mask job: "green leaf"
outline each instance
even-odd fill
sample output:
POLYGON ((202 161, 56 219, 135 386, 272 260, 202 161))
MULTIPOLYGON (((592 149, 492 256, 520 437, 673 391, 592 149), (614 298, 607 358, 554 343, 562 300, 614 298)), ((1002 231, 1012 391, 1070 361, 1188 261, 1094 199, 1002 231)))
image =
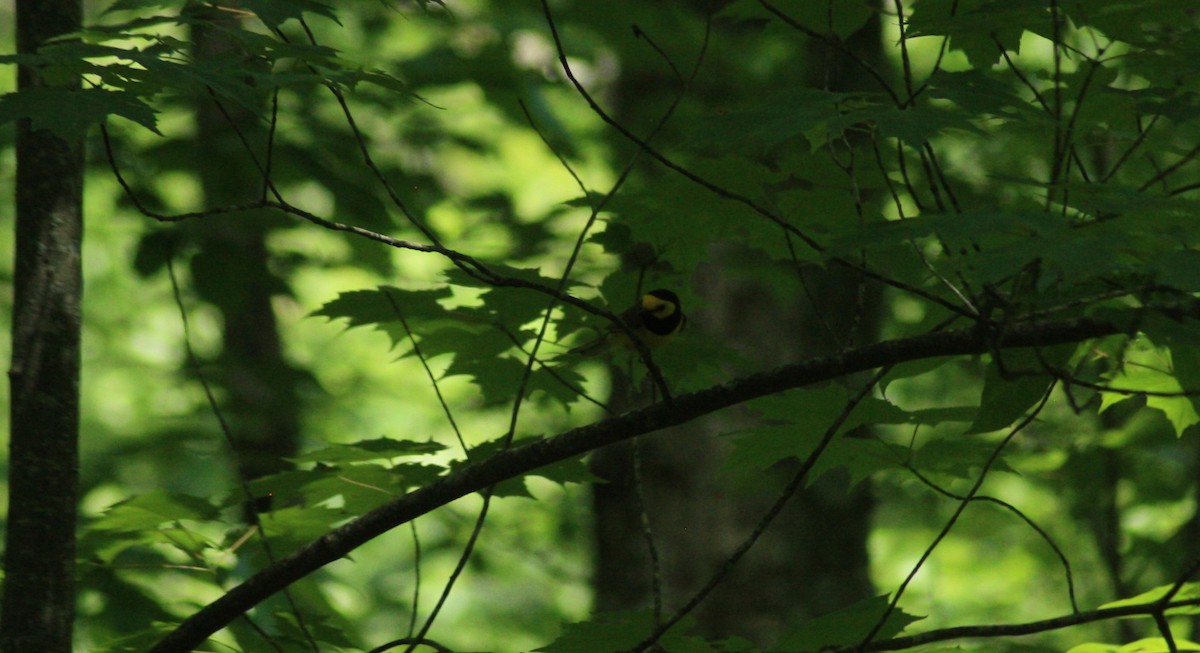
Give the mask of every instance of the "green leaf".
MULTIPOLYGON (((633 248, 622 258, 632 273, 626 276, 637 278, 638 268, 653 263, 650 269, 663 276, 694 269, 711 256, 710 244, 734 237, 751 246, 760 246, 767 241, 783 256, 785 252, 780 241, 781 229, 743 205, 695 194, 693 182, 678 175, 672 175, 656 180, 654 188, 620 193, 606 207, 615 215, 608 223, 623 225, 629 229, 633 248), (647 251, 656 256, 646 256, 647 251)), ((692 172, 731 192, 735 192, 759 201, 765 187, 782 179, 780 173, 764 169, 757 163, 722 152, 718 158, 703 158, 688 166, 692 172)))
MULTIPOLYGON (((345 501, 345 510, 358 514, 410 489, 429 483, 443 474, 446 469, 439 465, 408 463, 387 466, 359 463, 333 465, 319 463, 315 469, 286 471, 254 479, 249 482, 250 491, 256 497, 272 496, 272 509, 263 512, 272 513, 281 508, 318 505, 340 497, 345 501)), ((240 506, 246 498, 239 490, 231 493, 224 501, 224 506, 240 506)))
POLYGON ((570 483, 591 483, 599 481, 599 477, 595 476, 588 465, 584 460, 582 456, 553 463, 536 469, 528 473, 528 475, 541 477, 563 485, 570 483))
POLYGON ((977 416, 978 408, 974 406, 961 406, 906 410, 884 399, 873 397, 867 397, 860 402, 843 430, 850 430, 859 426, 881 424, 936 425, 948 422, 970 422, 977 416))
POLYGON ((1068 649, 1067 653, 1116 653, 1120 647, 1116 645, 1100 643, 1084 643, 1068 649))
POLYGON ((890 384, 899 380, 921 376, 939 368, 954 360, 954 357, 934 357, 901 363, 894 366, 880 384, 881 390, 885 392, 890 384))
POLYGON ((383 437, 346 444, 336 444, 287 459, 296 463, 316 462, 329 464, 363 462, 373 460, 389 460, 395 458, 409 456, 422 456, 444 451, 446 446, 432 441, 421 442, 408 440, 396 440, 383 437))
MULTIPOLYGON (((279 633, 272 636, 292 646, 283 650, 300 650, 306 648, 311 649, 313 640, 322 644, 322 649, 339 650, 360 650, 358 643, 348 636, 350 631, 340 615, 315 614, 305 614, 303 621, 299 623, 296 612, 289 610, 277 611, 274 615, 279 633)), ((254 642, 262 638, 257 632, 252 635, 248 634, 247 639, 254 642)), ((275 652, 280 649, 273 643, 265 647, 266 651, 275 652)), ((250 653, 245 648, 242 653, 250 653)))
POLYGON ((93 653, 130 653, 149 650, 155 644, 176 628, 177 624, 163 622, 149 625, 135 633, 123 635, 103 641, 98 648, 93 649, 93 653))
MULTIPOLYGON (((271 509, 282 507, 303 499, 308 499, 306 503, 313 505, 329 498, 334 495, 327 495, 316 497, 306 497, 305 490, 310 484, 336 472, 337 468, 325 466, 307 470, 289 470, 252 479, 248 483, 250 493, 256 498, 271 497, 271 509)), ((241 506, 246 500, 246 495, 238 488, 230 492, 221 504, 226 507, 241 506)))
MULTIPOLYGON (((1161 599, 1169 593, 1174 586, 1174 583, 1159 586, 1137 595, 1101 605, 1099 609, 1108 609, 1149 604, 1161 599)), ((1173 595, 1172 601, 1188 601, 1200 598, 1200 582, 1190 582, 1184 584, 1178 592, 1173 595)), ((1168 615, 1183 615, 1200 614, 1200 606, 1186 606, 1172 609, 1167 612, 1168 615)), ((1149 618, 1153 616, 1148 614, 1143 616, 1149 618)))
MULTIPOLYGON (((693 132, 687 144, 690 148, 721 153, 736 152, 755 158, 763 155, 786 141, 802 138, 808 133, 824 129, 828 122, 839 117, 841 104, 854 96, 798 85, 790 85, 783 90, 757 99, 753 102, 701 121, 693 132)), ((824 143, 825 137, 816 142, 824 143)))
POLYGON ((325 534, 337 524, 349 517, 345 511, 321 506, 294 506, 275 509, 259 516, 260 524, 268 536, 272 538, 272 545, 280 544, 286 549, 307 543, 325 534))
MULTIPOLYGON (((404 494, 411 484, 404 476, 391 468, 373 464, 356 464, 325 471, 320 478, 304 486, 304 494, 312 499, 322 496, 322 501, 336 497, 340 497, 342 501, 341 510, 348 515, 357 515, 362 514, 404 494)), ((318 503, 310 500, 309 505, 318 503)))
POLYGON ((829 470, 842 469, 848 474, 850 486, 854 486, 880 471, 902 468, 908 457, 907 449, 896 445, 886 443, 874 438, 838 437, 823 454, 814 467, 807 481, 809 485, 829 470))
MULTIPOLYGON (((726 470, 737 475, 751 477, 787 458, 806 459, 846 407, 848 397, 843 387, 831 385, 818 389, 795 391, 753 402, 752 407, 761 411, 767 424, 729 434, 734 440, 733 449, 725 463, 726 470)), ((975 407, 950 407, 906 411, 882 399, 866 398, 857 405, 823 453, 810 474, 810 483, 832 469, 845 468, 855 484, 881 470, 901 467, 909 457, 907 449, 886 444, 875 439, 845 438, 842 434, 865 425, 886 424, 935 424, 970 421, 976 413, 975 407)), ((941 467, 941 458, 934 453, 945 444, 933 444, 926 453, 931 466, 941 467)), ((951 467, 957 470, 965 468, 961 451, 956 451, 951 467)), ((962 443, 958 449, 975 448, 976 444, 962 443)))
POLYGON ((1164 412, 1173 424, 1177 435, 1182 435, 1183 431, 1200 420, 1200 397, 1196 393, 1200 388, 1200 320, 1185 318, 1174 319, 1168 316, 1152 314, 1142 321, 1142 328, 1150 339, 1169 348, 1170 372, 1182 393, 1191 393, 1177 397, 1147 397, 1147 405, 1164 412))
POLYGON ((524 372, 525 364, 511 357, 495 357, 463 356, 460 351, 446 369, 446 376, 459 375, 468 376, 478 386, 483 404, 490 406, 506 403, 512 399, 524 372))
MULTIPOLYGON (((499 287, 488 290, 480 298, 482 306, 475 309, 490 317, 491 322, 516 326, 525 325, 543 316, 552 299, 549 295, 526 288, 499 287)), ((555 301, 560 307, 562 303, 555 301)))
MULTIPOLYGON (((781 650, 814 651, 836 647, 858 644, 882 618, 890 602, 886 594, 861 601, 845 608, 790 626, 779 639, 775 648, 781 650)), ((890 639, 901 632, 909 625, 924 618, 907 613, 898 607, 889 614, 887 620, 875 637, 875 641, 890 639)))
POLYGON ((598 614, 589 621, 566 624, 556 641, 534 650, 546 653, 615 653, 633 648, 647 637, 654 629, 654 617, 651 611, 611 612, 598 614))
MULTIPOLYGON (((547 465, 508 479, 497 485, 493 492, 493 496, 502 497, 516 497, 533 498, 525 484, 525 478, 532 476, 541 477, 560 484, 590 482, 597 480, 581 456, 547 465)), ((456 460, 451 464, 451 469, 460 469, 536 439, 540 438, 528 437, 513 441, 505 446, 506 438, 502 436, 471 448, 469 460, 456 460)))
POLYGON ((917 147, 936 137, 952 130, 979 135, 984 133, 974 122, 979 119, 975 114, 943 105, 923 103, 902 110, 881 98, 878 102, 848 113, 831 123, 830 129, 840 132, 865 122, 874 125, 881 137, 894 137, 913 147, 917 147))
POLYGON ((1200 251, 1190 250, 1178 250, 1164 253, 1157 263, 1158 278, 1161 283, 1189 293, 1200 291, 1200 251))
POLYGON ((406 290, 390 286, 381 286, 375 290, 359 290, 340 293, 337 298, 326 303, 310 315, 332 319, 347 319, 350 327, 398 322, 400 315, 413 322, 446 316, 447 310, 438 302, 452 297, 449 288, 418 291, 406 290))
MULTIPOLYGON (((935 439, 917 449, 912 461, 913 466, 926 473, 935 473, 957 479, 974 480, 971 469, 980 468, 994 455, 997 444, 982 439, 965 437, 935 439)), ((992 469, 998 471, 1014 471, 1001 457, 993 464, 992 469)))
POLYGON ((112 562, 120 553, 133 548, 163 545, 183 551, 191 556, 198 556, 202 550, 215 546, 207 538, 185 526, 182 522, 211 522, 219 519, 219 508, 202 498, 160 490, 156 490, 113 505, 99 518, 86 525, 81 535, 79 549, 90 557, 106 563, 112 562))
MULTIPOLYGON (((1169 319, 1152 317, 1147 320, 1147 328, 1158 340, 1179 342, 1175 348, 1157 347, 1146 338, 1139 339, 1127 350, 1126 359, 1121 367, 1109 376, 1107 387, 1126 392, 1101 392, 1101 412, 1139 392, 1158 393, 1146 395, 1146 405, 1163 413, 1179 436, 1186 430, 1200 421, 1200 412, 1193 397, 1187 396, 1181 380, 1186 380, 1189 384, 1200 383, 1200 360, 1189 341, 1193 335, 1190 329, 1173 325, 1169 319), (1180 356, 1180 365, 1175 365, 1174 358, 1180 356)), ((1195 390, 1197 386, 1189 385, 1187 389, 1195 390)))
POLYGON ((147 277, 165 268, 169 260, 179 249, 180 234, 176 230, 168 229, 158 229, 147 232, 138 242, 133 268, 142 277, 147 277))
POLYGON ((730 434, 734 438, 733 449, 725 463, 726 469, 735 473, 754 472, 769 468, 784 459, 793 457, 802 459, 810 454, 836 419, 844 410, 848 397, 845 389, 836 385, 828 385, 821 388, 797 390, 751 402, 750 408, 760 411, 769 424, 730 434))
POLYGON ((989 117, 1026 122, 1043 122, 1048 121, 1044 114, 1015 92, 1010 82, 994 71, 974 69, 960 72, 940 71, 930 82, 928 93, 930 97, 950 101, 977 119, 989 117))
MULTIPOLYGON (((558 638, 549 644, 533 650, 547 653, 615 653, 631 649, 640 643, 653 632, 655 625, 653 613, 648 610, 638 611, 608 612, 597 614, 589 621, 566 624, 558 638)), ((668 632, 657 642, 657 646, 670 653, 708 653, 713 649, 702 640, 684 634, 693 624, 692 618, 685 618, 668 632)))
POLYGON ((531 374, 527 388, 527 395, 534 397, 543 396, 556 402, 569 409, 574 402, 580 400, 580 392, 584 392, 584 387, 587 380, 577 369, 570 367, 558 366, 553 368, 553 372, 544 368, 538 368, 531 374))
POLYGON ((30 118, 32 128, 50 130, 66 140, 75 140, 83 137, 92 125, 104 123, 110 115, 128 119, 161 136, 156 124, 156 111, 148 105, 135 93, 99 88, 31 87, 16 93, 11 93, 0 96, 0 125, 23 118, 30 118))
MULTIPOLYGON (((831 12, 826 5, 802 0, 783 0, 771 4, 789 19, 816 33, 829 35, 839 41, 846 40, 859 30, 874 16, 875 10, 869 3, 844 2, 831 5, 835 9, 831 12)), ((766 13, 758 2, 743 0, 726 4, 719 14, 724 19, 742 21, 765 18, 772 15, 766 13)), ((794 27, 781 25, 789 36, 797 34, 794 27)), ((771 16, 771 21, 778 24, 781 20, 771 16)))
POLYGON ((156 528, 163 524, 184 520, 199 521, 216 520, 219 515, 219 508, 203 498, 160 490, 156 490, 120 502, 109 508, 102 517, 92 524, 91 528, 98 530, 127 531, 138 531, 156 528))
POLYGON ((1143 638, 1123 645, 1115 650, 1119 653, 1171 653, 1182 650, 1200 650, 1200 644, 1173 636, 1174 646, 1168 644, 1164 638, 1143 638))
POLYGON ((177 10, 181 8, 186 4, 185 0, 115 0, 112 4, 107 7, 104 12, 106 14, 118 11, 133 11, 145 9, 164 9, 177 10))
POLYGON ((1007 50, 1018 50, 1025 26, 1050 24, 1049 11, 1045 3, 1033 0, 922 0, 912 13, 908 31, 910 37, 942 35, 950 36, 950 47, 965 53, 972 66, 978 69, 989 69, 1000 57, 1001 51, 997 41, 1007 50))
POLYGON ((1067 361, 1076 348, 1072 345, 1045 348, 1037 351, 1030 349, 1008 350, 999 353, 989 364, 986 372, 979 412, 966 433, 971 434, 989 432, 1005 428, 1019 419, 1043 397, 1054 379, 1043 372, 1047 364, 1057 369, 1067 361))
POLYGON ((242 0, 241 6, 255 14, 268 28, 276 28, 289 19, 301 20, 305 12, 326 17, 340 25, 333 8, 325 4, 311 0, 242 0))

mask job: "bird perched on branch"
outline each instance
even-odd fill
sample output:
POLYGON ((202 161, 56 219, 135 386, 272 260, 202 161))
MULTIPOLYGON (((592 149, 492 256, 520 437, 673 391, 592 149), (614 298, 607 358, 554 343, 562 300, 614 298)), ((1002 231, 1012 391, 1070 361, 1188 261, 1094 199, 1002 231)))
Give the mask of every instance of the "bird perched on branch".
POLYGON ((684 328, 686 321, 678 295, 671 290, 656 289, 644 294, 638 303, 621 313, 620 318, 628 328, 628 332, 613 324, 607 331, 596 339, 567 351, 570 356, 594 356, 607 353, 618 347, 630 350, 637 350, 630 336, 630 332, 647 347, 652 349, 662 346, 684 328))

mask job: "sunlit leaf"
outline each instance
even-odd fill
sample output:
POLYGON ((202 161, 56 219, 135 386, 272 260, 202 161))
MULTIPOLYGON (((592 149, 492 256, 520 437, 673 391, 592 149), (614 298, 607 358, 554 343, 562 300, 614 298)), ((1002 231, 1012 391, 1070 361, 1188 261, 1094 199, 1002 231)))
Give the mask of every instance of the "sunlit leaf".
POLYGON ((1187 329, 1171 329, 1169 320, 1150 321, 1151 330, 1163 341, 1170 341, 1172 332, 1176 332, 1175 337, 1185 336, 1181 346, 1171 350, 1154 347, 1147 341, 1143 341, 1141 347, 1131 351, 1128 359, 1108 380, 1107 387, 1125 392, 1101 392, 1101 411, 1133 395, 1146 391, 1146 405, 1163 413, 1173 427, 1177 435, 1182 435, 1185 430, 1200 422, 1200 413, 1193 398, 1185 390, 1173 364, 1173 358, 1177 349, 1182 354, 1180 371, 1185 379, 1195 383, 1200 364, 1186 339, 1187 329))
MULTIPOLYGON (((1174 583, 1159 586, 1132 597, 1118 600, 1101 605, 1099 609, 1108 609, 1151 604, 1170 594, 1173 601, 1193 601, 1200 598, 1200 583, 1195 582, 1184 583, 1177 591, 1174 583)), ((1200 614, 1200 606, 1184 606, 1170 609, 1167 614, 1200 614)), ((1144 615, 1147 619, 1153 615, 1148 613, 1144 615)))
POLYGON ((160 490, 156 490, 125 500, 109 508, 100 519, 93 523, 91 527, 98 530, 135 531, 155 528, 163 524, 181 520, 204 521, 218 518, 218 508, 203 498, 160 490))

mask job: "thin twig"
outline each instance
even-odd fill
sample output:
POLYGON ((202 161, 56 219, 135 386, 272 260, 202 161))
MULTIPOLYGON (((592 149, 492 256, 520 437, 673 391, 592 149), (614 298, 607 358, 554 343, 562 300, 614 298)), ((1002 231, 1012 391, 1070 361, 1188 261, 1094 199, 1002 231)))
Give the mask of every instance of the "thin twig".
POLYGON ((400 646, 409 646, 409 651, 418 646, 425 646, 433 649, 439 653, 455 653, 452 649, 433 640, 423 637, 419 638, 410 636, 392 641, 371 649, 367 653, 382 653, 400 646))
POLYGON ((408 633, 411 638, 415 633, 417 616, 419 611, 421 580, 421 550, 420 539, 415 519, 409 523, 414 550, 413 555, 413 574, 412 607, 409 616, 408 633))
POLYGON ((981 501, 995 504, 1015 515, 1035 531, 1052 550, 1063 566, 1068 592, 1069 601, 1074 613, 1079 614, 1079 610, 1076 598, 1073 575, 1070 563, 1065 554, 1046 531, 1017 507, 1008 502, 992 496, 982 496, 968 497, 954 493, 936 484, 913 465, 904 465, 917 479, 936 492, 957 501, 981 501))
POLYGON ((897 607, 906 590, 925 563, 952 529, 967 507, 981 488, 988 476, 991 468, 999 458, 1001 453, 1011 441, 1039 415, 1049 399, 1053 385, 1043 395, 1040 402, 1023 420, 1013 427, 993 451, 989 458, 984 464, 974 484, 963 498, 954 512, 920 557, 904 580, 893 594, 885 611, 857 647, 857 651, 864 651, 884 626, 897 607))
POLYGON ((870 75, 898 108, 903 106, 904 102, 888 82, 885 75, 855 52, 842 40, 830 35, 820 33, 804 25, 766 0, 759 0, 760 5, 786 25, 799 32, 822 43, 844 55, 870 75))
MULTIPOLYGON (((201 386, 212 413, 218 422, 219 428, 234 460, 234 470, 245 502, 249 510, 253 510, 255 501, 243 463, 240 449, 237 445, 230 426, 197 357, 191 343, 190 323, 174 267, 173 252, 167 256, 167 269, 172 288, 173 297, 180 316, 184 347, 188 362, 201 386)), ((314 638, 307 628, 305 619, 289 590, 285 588, 283 594, 296 620, 297 625, 314 651, 319 650, 314 638)), ((276 560, 268 537, 264 528, 253 528, 259 534, 258 541, 269 563, 273 564, 276 560)), ((275 648, 280 649, 272 638, 251 621, 251 626, 258 632, 275 648)), ((248 620, 248 615, 241 615, 248 620)))
POLYGON ((1160 114, 1155 114, 1150 119, 1149 123, 1143 127, 1140 116, 1137 119, 1137 135, 1105 175, 1099 179, 1099 183, 1105 183, 1109 181, 1131 157, 1145 141, 1161 116, 1160 114))
POLYGON ((1170 626, 1163 612, 1159 611, 1152 614, 1154 621, 1159 632, 1167 646, 1168 653, 1178 653, 1179 650, 1174 637, 1170 626))
POLYGON ((470 460, 470 451, 466 444, 461 431, 445 398, 440 390, 440 386, 427 361, 414 334, 394 297, 387 288, 380 288, 401 324, 409 340, 415 354, 423 368, 449 424, 453 431, 466 459, 470 460))
POLYGON ((903 75, 903 79, 908 97, 904 104, 909 107, 912 103, 915 95, 913 81, 912 63, 908 48, 908 39, 903 4, 902 0, 893 0, 896 10, 903 75))

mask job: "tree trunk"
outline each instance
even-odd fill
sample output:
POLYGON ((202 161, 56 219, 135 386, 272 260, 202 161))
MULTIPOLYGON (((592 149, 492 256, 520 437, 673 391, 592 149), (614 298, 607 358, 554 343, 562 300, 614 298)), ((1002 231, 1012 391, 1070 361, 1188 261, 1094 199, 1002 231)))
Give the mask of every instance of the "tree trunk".
MULTIPOLYGON (((597 549, 596 610, 605 611, 643 607, 651 603, 651 568, 635 477, 639 476, 645 511, 660 563, 664 608, 668 614, 704 585, 761 520, 796 466, 782 464, 770 472, 774 489, 740 487, 721 471, 728 445, 716 435, 751 426, 753 417, 731 410, 716 419, 705 420, 598 452, 593 456, 593 471, 606 482, 594 486, 597 549), (635 474, 635 447, 640 459, 640 474, 635 474)), ((788 625, 853 603, 873 595, 866 544, 873 501, 866 486, 848 490, 845 482, 831 477, 794 496, 750 552, 696 612, 698 632, 710 638, 744 637, 769 647, 788 625)), ((710 303, 709 311, 689 324, 705 325, 716 338, 742 350, 747 359, 768 367, 828 353, 876 339, 882 299, 878 288, 864 286, 862 280, 845 272, 802 269, 809 297, 786 298, 744 275, 729 273, 745 255, 733 242, 714 252, 714 266, 695 275, 693 283, 710 303)), ((815 48, 809 53, 811 85, 837 89, 853 85, 842 53, 815 48)), ((851 47, 865 60, 878 63, 882 56, 878 16, 852 38, 851 47)), ((620 96, 635 100, 646 95, 626 88, 620 96)), ((614 382, 614 397, 621 388, 614 382)))
MULTIPOLYGON (((17 122, 16 229, 13 334, 10 386, 9 500, 0 646, 5 653, 70 653, 75 599, 75 528, 78 485, 79 383, 82 283, 81 262, 83 141, 68 141, 44 130, 33 130, 29 120, 17 122)), ((82 9, 78 0, 20 0, 16 6, 18 52, 30 54, 52 37, 79 29, 82 9)), ((22 65, 18 71, 18 90, 45 85, 36 71, 22 65)))
MULTIPOLYGON (((223 351, 218 380, 229 392, 228 406, 241 474, 250 479, 287 469, 284 458, 295 455, 299 446, 300 416, 297 386, 300 375, 286 362, 271 297, 286 286, 270 269, 266 239, 271 222, 262 215, 235 214, 212 218, 191 232, 201 248, 192 265, 198 294, 221 311, 223 319, 223 351)), ((211 95, 196 97, 198 171, 208 206, 223 206, 250 203, 258 199, 263 189, 262 176, 237 134, 244 135, 261 161, 267 160, 261 146, 265 140, 258 116, 228 100, 219 106, 211 95)), ((194 30, 196 59, 236 56, 236 44, 220 31, 199 25, 194 30)), ((209 19, 231 31, 242 27, 233 13, 215 9, 209 19)))
MULTIPOLYGON (((639 447, 641 491, 661 566, 664 606, 668 613, 700 589, 740 543, 749 536, 795 470, 793 465, 779 465, 766 487, 742 487, 720 471, 728 447, 717 435, 752 425, 752 416, 732 411, 726 415, 644 438, 635 444, 610 447, 594 455, 593 470, 608 482, 596 485, 594 494, 597 528, 596 608, 604 612, 650 604, 650 564, 635 484, 633 447, 639 447)), ((872 502, 868 488, 849 489, 837 479, 821 482, 795 496, 749 553, 697 612, 700 632, 711 638, 746 637, 763 646, 770 645, 788 623, 829 612, 872 595, 866 546, 872 502)), ((746 349, 746 354, 762 361, 791 361, 829 350, 828 338, 818 335, 825 328, 810 310, 784 305, 751 282, 724 282, 712 275, 698 284, 710 290, 712 310, 698 321, 714 327, 717 336, 746 349), (800 334, 779 334, 782 324, 801 325, 800 334)), ((857 282, 825 273, 809 283, 831 308, 822 319, 848 331, 850 303, 838 303, 858 294, 857 282)), ((858 328, 865 334, 874 334, 874 319, 858 328)))

